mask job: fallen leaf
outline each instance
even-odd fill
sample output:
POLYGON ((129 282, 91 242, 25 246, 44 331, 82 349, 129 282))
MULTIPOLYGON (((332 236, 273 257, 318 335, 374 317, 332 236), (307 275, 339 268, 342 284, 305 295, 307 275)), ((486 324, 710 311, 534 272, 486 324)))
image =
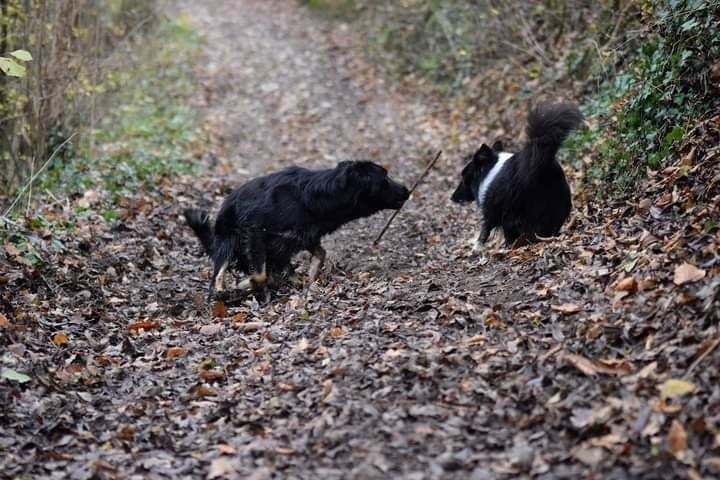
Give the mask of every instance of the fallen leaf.
POLYGON ((233 446, 226 444, 220 444, 216 445, 217 450, 221 452, 222 453, 230 455, 237 453, 237 451, 233 446))
POLYGON ((618 282, 615 288, 616 291, 622 291, 632 293, 636 292, 638 289, 638 284, 637 280, 633 277, 627 277, 618 282))
POLYGON ((211 324, 209 325, 203 325, 200 329, 200 333, 204 335, 211 336, 213 336, 220 332, 220 331, 222 327, 220 324, 211 324))
POLYGON ((682 424, 677 420, 673 420, 667 439, 669 450, 675 457, 679 459, 687 448, 687 434, 682 424))
POLYGON ((17 257, 21 255, 21 253, 14 245, 10 243, 6 243, 4 246, 5 250, 10 256, 17 257))
POLYGON ((227 316, 228 311, 227 307, 224 302, 220 301, 213 303, 212 312, 212 316, 215 318, 223 318, 227 316))
POLYGON ((156 321, 150 320, 142 320, 144 321, 139 321, 131 323, 127 328, 132 331, 136 331, 141 329, 148 330, 152 329, 156 329, 160 327, 160 323, 156 321))
POLYGON ((675 269, 673 282, 677 285, 682 285, 688 283, 694 282, 700 280, 705 277, 707 271, 698 268, 691 264, 687 263, 682 263, 684 264, 680 265, 675 269))
POLYGON ((296 453, 296 450, 290 447, 275 447, 275 452, 282 455, 292 455, 296 453))
POLYGON ((486 336, 482 335, 475 335, 475 336, 468 338, 462 343, 467 346, 479 345, 483 344, 486 340, 486 336))
POLYGON ((337 326, 332 328, 331 327, 329 334, 330 336, 335 338, 343 336, 347 334, 347 328, 343 326, 337 326))
POLYGON ((59 332, 55 334, 54 334, 52 338, 53 343, 57 346, 61 346, 65 345, 69 343, 69 339, 68 338, 64 332, 59 332))
POLYGON ((703 459, 702 463, 707 469, 716 474, 720 474, 720 456, 713 456, 715 457, 710 457, 703 459))
POLYGON ((237 473, 237 460, 232 460, 227 457, 222 456, 213 460, 210 465, 207 478, 210 480, 222 477, 235 477, 237 473))
POLYGON ((568 360, 579 370, 589 376, 594 376, 597 374, 597 370, 593 362, 588 359, 578 355, 572 354, 565 354, 564 357, 568 360))
POLYGON ((577 408, 572 411, 572 415, 570 419, 573 426, 578 429, 582 429, 594 423, 594 418, 592 409, 584 408, 577 408))
POLYGON ((696 391, 697 387, 693 384, 684 380, 678 379, 669 379, 660 386, 659 385, 660 394, 663 399, 679 397, 696 391))
POLYGON ((200 370, 199 375, 204 381, 208 382, 212 382, 221 380, 225 377, 225 373, 221 370, 200 370))
POLYGON ((241 323, 245 321, 247 319, 248 315, 248 314, 244 312, 240 312, 234 315, 233 314, 232 320, 237 323, 241 323))
POLYGON ((594 362, 596 368, 599 372, 614 375, 630 375, 633 371, 633 366, 626 359, 601 359, 594 362))
POLYGON ((216 389, 206 385, 201 385, 196 387, 194 391, 195 395, 199 398, 202 398, 216 396, 218 395, 218 391, 216 389))
POLYGON ((301 353, 306 351, 309 346, 309 342, 307 338, 303 337, 298 341, 298 343, 290 350, 294 353, 301 353))
POLYGON ((186 354, 186 350, 184 348, 180 347, 170 347, 166 352, 166 358, 168 359, 172 359, 180 357, 185 355, 186 354))
POLYGON ((1 312, 0 313, 0 327, 4 327, 9 326, 9 322, 10 323, 6 316, 1 312))
POLYGON ((551 305, 551 308, 556 311, 566 314, 571 314, 576 313, 582 311, 582 307, 576 304, 570 303, 566 303, 559 305, 551 305))
POLYGON ((573 452, 573 454, 578 460, 587 465, 594 468, 601 462, 604 456, 603 448, 597 447, 592 447, 588 448, 580 447, 573 452))
POLYGON ((25 383, 30 381, 32 378, 25 374, 9 368, 3 368, 0 371, 0 378, 3 378, 20 383, 25 383))

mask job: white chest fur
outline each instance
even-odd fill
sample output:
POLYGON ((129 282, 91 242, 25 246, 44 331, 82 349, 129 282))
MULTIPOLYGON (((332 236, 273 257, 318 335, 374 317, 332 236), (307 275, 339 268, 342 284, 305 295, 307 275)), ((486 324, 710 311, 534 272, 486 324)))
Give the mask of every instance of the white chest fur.
POLYGON ((477 202, 481 212, 487 191, 505 164, 514 154, 506 152, 500 152, 498 155, 498 159, 495 164, 487 175, 482 181, 478 189, 477 202))

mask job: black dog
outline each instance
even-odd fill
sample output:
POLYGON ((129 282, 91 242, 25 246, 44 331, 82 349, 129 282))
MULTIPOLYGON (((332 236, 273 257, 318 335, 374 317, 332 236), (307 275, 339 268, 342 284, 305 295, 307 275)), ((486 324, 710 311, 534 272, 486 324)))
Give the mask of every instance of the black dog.
POLYGON ((502 152, 502 146, 499 141, 491 148, 483 144, 463 170, 460 183, 452 196, 452 201, 459 203, 476 201, 482 217, 481 228, 473 250, 479 249, 487 240, 492 230, 498 226, 502 227, 507 245, 513 245, 517 241, 533 241, 538 236, 545 237, 556 236, 571 212, 571 192, 562 169, 555 157, 558 150, 571 131, 579 126, 583 118, 576 106, 565 104, 542 105, 531 111, 528 117, 527 134, 528 139, 524 148, 516 154, 502 152))
POLYGON ((276 173, 254 179, 232 192, 226 197, 213 227, 206 211, 186 210, 184 214, 189 225, 199 238, 206 252, 214 261, 214 270, 210 284, 209 295, 223 290, 223 278, 227 268, 235 268, 250 275, 239 286, 244 289, 261 288, 286 274, 294 254, 307 249, 313 256, 309 273, 309 285, 315 280, 324 261, 325 251, 321 245, 321 238, 353 220, 371 215, 383 209, 399 209, 409 197, 408 189, 389 178, 385 169, 369 161, 349 161, 340 163, 333 169, 314 171, 298 167, 291 167, 276 173))

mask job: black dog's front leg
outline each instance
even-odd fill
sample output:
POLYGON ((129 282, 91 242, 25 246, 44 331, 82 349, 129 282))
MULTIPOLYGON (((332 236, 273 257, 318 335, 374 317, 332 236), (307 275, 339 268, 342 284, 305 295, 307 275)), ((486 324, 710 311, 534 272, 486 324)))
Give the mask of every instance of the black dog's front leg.
POLYGON ((308 287, 314 283, 317 278, 326 258, 326 252, 320 244, 319 244, 310 250, 312 256, 310 265, 308 283, 308 287))
POLYGON ((246 290, 256 290, 265 302, 269 299, 269 293, 267 289, 268 278, 267 267, 267 255, 265 239, 261 231, 254 231, 250 233, 247 248, 247 256, 249 260, 249 277, 240 283, 239 288, 246 290))
POLYGON ((229 259, 224 256, 214 259, 214 270, 210 282, 208 292, 208 301, 212 300, 216 293, 221 294, 224 290, 224 277, 229 265, 229 259))
POLYGON ((492 229, 488 227, 488 223, 486 221, 482 221, 480 231, 473 244, 472 249, 472 253, 476 254, 482 251, 484 246, 488 239, 492 229))

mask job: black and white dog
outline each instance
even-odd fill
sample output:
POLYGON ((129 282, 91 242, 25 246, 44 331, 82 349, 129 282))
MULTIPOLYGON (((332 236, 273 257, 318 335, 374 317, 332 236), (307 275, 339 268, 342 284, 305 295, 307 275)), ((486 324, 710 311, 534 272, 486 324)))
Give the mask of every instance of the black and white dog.
POLYGON ((205 251, 215 263, 209 289, 209 296, 224 290, 224 273, 231 267, 250 275, 239 284, 241 289, 261 289, 288 273, 292 256, 305 249, 312 254, 308 286, 315 280, 325 259, 325 251, 321 245, 321 238, 350 221, 371 215, 384 209, 399 209, 409 197, 409 189, 389 178, 385 169, 370 161, 348 161, 339 163, 334 169, 314 171, 299 167, 291 167, 278 172, 254 179, 233 191, 226 197, 213 225, 205 211, 189 209, 184 212, 185 218, 200 240, 205 251))
POLYGON ((481 228, 473 249, 477 252, 486 241, 494 228, 501 227, 507 244, 512 246, 517 241, 532 241, 539 237, 556 236, 571 211, 571 192, 563 171, 556 159, 558 150, 571 131, 580 125, 582 117, 576 106, 567 104, 540 105, 529 113, 527 123, 527 142, 523 149, 516 154, 504 152, 500 142, 496 142, 492 148, 484 144, 476 151, 471 160, 462 171, 460 183, 451 197, 452 201, 459 203, 476 201, 482 217, 481 228))

